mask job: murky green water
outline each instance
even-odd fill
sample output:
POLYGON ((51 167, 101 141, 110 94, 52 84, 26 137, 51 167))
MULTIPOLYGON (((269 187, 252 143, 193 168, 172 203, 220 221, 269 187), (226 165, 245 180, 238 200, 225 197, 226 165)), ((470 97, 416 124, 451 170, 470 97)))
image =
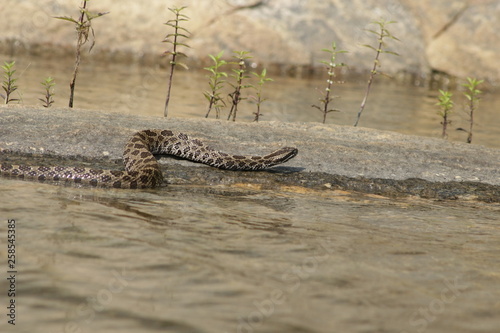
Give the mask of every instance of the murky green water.
MULTIPOLYGON (((77 83, 75 102, 75 107, 135 114, 162 116, 165 102, 167 70, 136 66, 126 66, 117 64, 101 65, 93 64, 91 58, 82 63, 77 83)), ((437 91, 397 83, 383 77, 377 77, 359 126, 439 138, 441 134, 440 119, 437 114, 437 91)), ((290 122, 322 122, 322 114, 310 106, 319 102, 320 93, 326 86, 326 80, 304 80, 288 78, 275 78, 275 82, 266 83, 263 95, 267 99, 262 106, 263 120, 274 120, 290 122)), ((43 87, 38 83, 49 75, 56 79, 56 106, 67 106, 69 91, 69 82, 73 69, 72 59, 63 59, 56 62, 48 62, 35 57, 27 58, 16 58, 19 78, 19 91, 24 104, 42 104, 37 99, 43 96, 43 87)), ((177 117, 204 117, 208 104, 202 93, 209 88, 205 72, 187 71, 178 71, 175 78, 170 105, 170 115, 177 117)), ((488 93, 483 95, 478 109, 475 114, 474 143, 500 149, 500 93, 488 93)), ((332 102, 334 108, 342 111, 329 114, 327 122, 344 125, 353 125, 366 88, 365 82, 347 82, 334 87, 333 94, 340 97, 332 102)), ((448 132, 450 140, 465 142, 467 134, 454 129, 461 127, 468 129, 468 116, 464 110, 466 101, 461 92, 455 92, 455 110, 451 117, 452 123, 448 132)), ((252 121, 256 107, 250 98, 242 102, 238 119, 242 121, 252 121)), ((223 112, 223 116, 227 117, 228 107, 223 112)), ((0 56, 0 61, 10 57, 0 56)), ((247 90, 248 95, 256 95, 247 90)))
POLYGON ((16 219, 16 327, 6 324, 8 280, 6 260, 1 265, 1 332, 326 332, 494 332, 500 325, 499 309, 500 289, 500 207, 496 205, 439 203, 414 199, 396 200, 331 191, 307 193, 262 191, 220 186, 210 188, 171 186, 155 190, 137 191, 66 187, 0 178, 0 257, 6 258, 7 219, 16 219))

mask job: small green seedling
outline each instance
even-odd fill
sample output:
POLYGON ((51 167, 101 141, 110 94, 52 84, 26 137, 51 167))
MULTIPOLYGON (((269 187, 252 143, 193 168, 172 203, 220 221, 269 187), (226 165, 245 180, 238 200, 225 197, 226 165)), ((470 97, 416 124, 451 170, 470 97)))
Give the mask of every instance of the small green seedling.
POLYGON ((371 23, 378 25, 380 31, 368 30, 367 31, 377 36, 378 45, 377 48, 370 45, 363 45, 363 46, 373 50, 376 52, 373 67, 370 74, 365 95, 360 107, 354 127, 358 125, 361 115, 366 105, 366 104, 374 78, 378 74, 380 74, 377 68, 380 67, 380 55, 383 53, 399 56, 396 52, 385 50, 384 49, 386 46, 385 39, 388 38, 394 40, 399 41, 399 39, 392 35, 387 28, 386 25, 397 23, 396 21, 387 21, 383 19, 379 21, 375 21, 371 23))
POLYGON ((478 80, 474 78, 467 78, 467 83, 461 85, 467 89, 464 94, 468 101, 469 126, 469 131, 462 128, 458 128, 457 130, 468 132, 467 143, 472 143, 473 130, 474 120, 474 113, 477 109, 477 105, 480 99, 479 96, 483 91, 476 89, 480 84, 484 82, 484 80, 478 80))
POLYGON ((10 102, 19 101, 19 99, 13 98, 12 95, 18 88, 16 84, 17 78, 13 78, 16 71, 14 68, 15 64, 15 60, 11 62, 4 62, 4 66, 1 66, 4 72, 4 79, 2 87, 6 95, 4 97, 3 94, 5 104, 9 104, 10 102))
POLYGON ((225 82, 224 78, 228 76, 226 72, 220 70, 221 67, 227 64, 226 60, 221 59, 223 55, 223 51, 216 55, 217 56, 209 55, 214 63, 212 66, 203 68, 211 73, 208 75, 210 90, 203 93, 205 97, 209 103, 208 109, 205 118, 209 118, 208 117, 213 107, 215 108, 216 114, 216 119, 220 119, 220 109, 226 104, 221 96, 221 90, 223 87, 225 82))
POLYGON ((264 116, 261 113, 261 106, 263 102, 267 100, 266 98, 262 98, 262 91, 263 85, 267 82, 274 81, 270 78, 266 78, 267 72, 268 71, 264 68, 260 74, 253 72, 252 74, 257 77, 259 81, 257 85, 252 87, 255 89, 256 95, 257 96, 252 96, 252 99, 256 102, 257 108, 256 112, 254 112, 255 118, 254 116, 254 121, 258 123, 260 116, 264 116))
POLYGON ((91 0, 83 0, 82 5, 80 9, 80 15, 78 19, 75 19, 71 17, 56 17, 56 18, 73 23, 75 25, 77 34, 77 40, 75 62, 73 74, 70 84, 70 90, 69 107, 72 108, 73 107, 75 84, 76 86, 76 80, 81 60, 81 47, 89 41, 89 36, 92 35, 92 40, 91 44, 89 48, 89 53, 95 45, 95 33, 91 23, 96 18, 100 17, 109 13, 110 12, 98 13, 94 13, 90 12, 87 8, 87 2, 91 0))
POLYGON ((173 79, 175 67, 178 65, 188 70, 188 65, 178 61, 178 57, 188 57, 185 53, 178 51, 178 47, 181 46, 189 48, 189 45, 179 41, 180 38, 189 39, 188 35, 190 32, 185 28, 180 26, 181 22, 189 21, 189 17, 181 13, 187 6, 180 7, 168 8, 175 16, 175 18, 167 21, 165 25, 173 28, 175 32, 167 34, 163 41, 172 45, 172 49, 164 52, 164 55, 171 56, 170 63, 170 72, 167 90, 167 94, 164 111, 164 117, 167 117, 173 79))
POLYGON ((311 105, 323 113, 323 123, 327 122, 326 121, 327 114, 331 112, 338 112, 339 110, 330 108, 330 104, 336 96, 331 96, 332 89, 336 75, 335 71, 337 67, 341 67, 346 65, 343 63, 336 63, 337 54, 342 53, 347 53, 347 51, 341 50, 337 50, 336 42, 333 42, 331 49, 323 49, 321 50, 330 54, 330 61, 321 61, 321 63, 325 64, 328 76, 327 82, 327 86, 323 95, 319 98, 320 105, 311 105))
POLYGON ((45 89, 45 94, 44 98, 39 98, 39 100, 43 102, 43 107, 47 108, 51 106, 54 102, 53 96, 55 95, 53 87, 55 86, 54 78, 48 77, 43 81, 42 80, 41 84, 45 89))
POLYGON ((440 123, 442 126, 442 139, 447 138, 447 126, 451 124, 451 120, 449 120, 449 115, 451 114, 452 110, 454 104, 451 98, 454 95, 451 93, 440 89, 439 92, 440 94, 438 98, 439 102, 435 104, 441 108, 438 112, 438 115, 441 116, 442 120, 440 123))

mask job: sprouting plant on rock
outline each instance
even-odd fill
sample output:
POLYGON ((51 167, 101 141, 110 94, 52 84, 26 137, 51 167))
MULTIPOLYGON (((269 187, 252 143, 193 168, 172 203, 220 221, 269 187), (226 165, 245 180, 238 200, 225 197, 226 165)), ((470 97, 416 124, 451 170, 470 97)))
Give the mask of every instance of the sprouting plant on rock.
POLYGON ((78 19, 75 19, 71 17, 55 17, 58 19, 64 20, 72 23, 76 26, 77 37, 76 52, 74 69, 72 78, 70 84, 70 89, 69 108, 73 107, 75 84, 81 60, 81 52, 82 46, 88 42, 91 35, 91 43, 89 49, 90 53, 95 44, 95 33, 92 24, 92 20, 107 14, 110 12, 98 13, 89 12, 87 5, 89 0, 83 0, 80 9, 80 15, 78 19))
POLYGON ((261 113, 261 106, 263 102, 267 100, 267 99, 262 97, 262 89, 265 82, 274 81, 270 78, 266 77, 267 75, 267 70, 264 68, 260 74, 253 72, 252 74, 257 77, 259 81, 258 81, 257 85, 252 87, 255 89, 256 96, 252 96, 252 99, 255 101, 257 108, 256 112, 254 112, 255 118, 254 116, 254 121, 258 122, 260 117, 260 116, 264 116, 261 113))
POLYGON ((325 64, 328 76, 326 89, 319 99, 320 105, 311 105, 323 113, 323 123, 327 122, 326 121, 327 114, 331 112, 338 112, 339 110, 330 108, 330 104, 336 96, 331 96, 333 85, 335 81, 336 74, 335 72, 337 67, 345 66, 345 63, 336 63, 337 54, 342 53, 348 52, 343 50, 337 50, 336 42, 333 42, 331 48, 332 49, 323 49, 321 50, 330 54, 330 59, 327 61, 321 61, 321 63, 325 64))
POLYGON ((53 87, 55 86, 54 78, 48 77, 43 81, 41 83, 45 90, 45 94, 44 98, 39 98, 39 100, 43 102, 43 107, 47 108, 51 106, 54 102, 53 96, 55 95, 53 87))
POLYGON ((14 68, 15 64, 15 60, 11 62, 4 62, 4 66, 1 66, 4 72, 4 80, 2 84, 2 87, 6 95, 2 97, 4 97, 4 103, 9 104, 10 102, 19 101, 19 99, 13 98, 12 95, 18 88, 16 84, 17 78, 13 78, 16 71, 14 68))
POLYGON ((440 110, 438 111, 438 115, 441 116, 442 120, 440 123, 442 126, 442 138, 447 138, 447 126, 451 124, 451 120, 449 120, 449 115, 451 114, 452 110, 454 104, 451 98, 452 98, 453 94, 449 92, 440 89, 439 92, 440 94, 438 98, 440 100, 435 105, 440 106, 440 110))
POLYGON ((203 68, 211 73, 208 75, 209 81, 210 90, 203 93, 205 97, 209 103, 208 109, 205 118, 209 118, 208 117, 213 107, 216 112, 216 119, 220 119, 220 109, 226 105, 221 95, 221 90, 223 87, 225 82, 224 78, 228 76, 226 72, 220 70, 221 67, 227 64, 226 60, 221 59, 223 55, 223 51, 216 55, 217 56, 209 55, 214 63, 212 66, 203 68))
POLYGON ((178 60, 179 57, 187 57, 186 54, 178 50, 179 46, 189 48, 189 45, 180 41, 181 38, 188 39, 188 35, 190 32, 185 28, 180 25, 181 23, 189 20, 189 17, 182 13, 182 12, 187 6, 168 8, 175 16, 175 18, 168 21, 164 24, 174 29, 174 32, 167 34, 163 42, 171 44, 172 48, 163 54, 170 57, 170 72, 167 90, 167 94, 164 111, 164 116, 167 117, 173 79, 175 67, 178 65, 186 69, 188 69, 187 65, 178 60))
POLYGON ((241 95, 243 89, 251 87, 251 85, 243 85, 243 81, 249 78, 246 69, 245 60, 250 59, 249 52, 245 51, 235 51, 232 53, 236 54, 232 57, 237 60, 231 63, 238 65, 238 69, 232 69, 233 73, 231 76, 235 79, 235 83, 230 85, 235 89, 229 94, 231 104, 231 108, 227 120, 231 119, 235 122, 238 109, 238 104, 244 99, 241 95))
POLYGON ((484 80, 478 80, 474 78, 467 78, 467 83, 463 84, 466 89, 464 94, 468 101, 469 128, 468 130, 461 128, 456 129, 463 131, 468 132, 467 143, 472 143, 473 130, 474 120, 474 113, 477 109, 477 105, 480 99, 479 96, 483 91, 476 89, 480 84, 484 82, 484 80))
POLYGON ((356 119, 354 126, 358 125, 359 121, 366 104, 370 91, 373 81, 375 76, 380 73, 377 69, 380 65, 380 55, 384 53, 399 56, 396 52, 386 50, 386 44, 385 40, 388 38, 394 40, 399 41, 399 39, 392 35, 390 31, 386 28, 390 24, 398 23, 395 21, 387 21, 383 19, 371 23, 378 25, 379 29, 378 31, 372 30, 366 30, 369 32, 377 36, 378 46, 374 47, 370 45, 362 45, 375 51, 375 57, 372 70, 371 70, 367 85, 367 88, 356 119))

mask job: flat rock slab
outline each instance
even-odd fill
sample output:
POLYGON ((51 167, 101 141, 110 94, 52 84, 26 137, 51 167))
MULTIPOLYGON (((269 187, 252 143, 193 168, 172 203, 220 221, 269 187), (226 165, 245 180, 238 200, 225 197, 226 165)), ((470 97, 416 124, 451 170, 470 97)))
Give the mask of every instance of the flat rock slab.
POLYGON ((474 145, 363 128, 312 123, 283 123, 279 122, 235 123, 222 120, 145 117, 75 109, 49 109, 5 105, 0 107, 0 160, 16 155, 33 156, 49 156, 65 159, 115 163, 121 160, 123 147, 128 138, 136 131, 149 128, 169 129, 186 133, 203 140, 215 148, 229 153, 244 154, 265 154, 281 146, 296 146, 299 150, 298 156, 282 166, 273 168, 271 172, 231 172, 218 170, 199 164, 165 157, 161 161, 170 171, 166 180, 175 178, 175 171, 197 174, 185 177, 212 184, 231 177, 234 181, 265 182, 278 181, 290 185, 331 188, 341 188, 366 192, 391 195, 406 194, 437 198, 471 197, 486 201, 500 202, 500 150, 474 145))

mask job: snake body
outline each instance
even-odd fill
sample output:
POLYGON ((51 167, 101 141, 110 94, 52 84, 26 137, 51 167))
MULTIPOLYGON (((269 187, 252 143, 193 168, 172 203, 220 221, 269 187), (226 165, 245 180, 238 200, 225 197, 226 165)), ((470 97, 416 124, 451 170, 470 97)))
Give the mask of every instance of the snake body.
POLYGON ((134 188, 151 188, 159 186, 163 181, 163 176, 159 164, 154 155, 172 155, 189 160, 206 164, 217 168, 231 170, 261 170, 283 163, 296 156, 298 151, 295 147, 284 147, 264 156, 254 156, 232 155, 213 149, 198 139, 192 138, 185 134, 166 130, 159 130, 150 129, 136 132, 129 140, 125 146, 123 156, 125 171, 95 169, 80 167, 14 165, 4 163, 0 164, 0 174, 9 176, 39 180, 72 181, 76 183, 85 183, 93 186, 136 189, 134 188))

